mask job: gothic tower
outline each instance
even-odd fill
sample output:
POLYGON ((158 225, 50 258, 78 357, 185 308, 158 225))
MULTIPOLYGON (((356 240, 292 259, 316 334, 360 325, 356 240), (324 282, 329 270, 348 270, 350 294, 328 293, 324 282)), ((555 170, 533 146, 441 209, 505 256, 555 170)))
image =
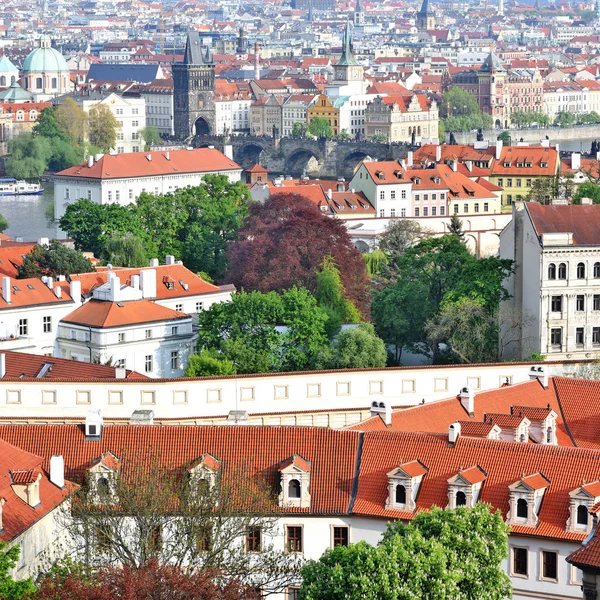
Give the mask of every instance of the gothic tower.
POLYGON ((187 38, 184 58, 181 63, 174 63, 172 69, 174 88, 174 132, 177 139, 186 139, 194 135, 207 135, 215 132, 215 67, 210 49, 202 47, 198 32, 189 32, 187 38))
POLYGON ((356 2, 354 14, 354 25, 360 27, 364 26, 365 22, 365 13, 362 4, 361 0, 357 0, 356 2))
POLYGON ((429 4, 429 0, 423 0, 421 8, 417 14, 417 29, 422 32, 435 29, 435 15, 432 9, 429 4))

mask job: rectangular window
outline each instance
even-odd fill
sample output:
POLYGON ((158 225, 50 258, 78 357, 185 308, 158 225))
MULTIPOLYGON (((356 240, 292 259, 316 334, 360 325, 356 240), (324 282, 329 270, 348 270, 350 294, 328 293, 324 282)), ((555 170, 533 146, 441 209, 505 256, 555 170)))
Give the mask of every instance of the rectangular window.
POLYGON ((528 550, 525 548, 519 548, 515 547, 512 549, 513 553, 513 574, 528 576, 528 550))
POLYGON ((406 210, 407 209, 403 208, 401 210, 401 217, 406 217, 406 210))
POLYGON ((171 329, 171 335, 175 336, 178 335, 178 328, 177 326, 173 326, 171 329))
POLYGON ((390 193, 390 199, 394 200, 396 197, 396 193, 393 189, 390 193))
POLYGON ((384 217, 384 209, 380 209, 379 214, 380 217, 384 217))
POLYGON ((170 355, 171 367, 171 371, 175 371, 179 369, 179 352, 177 351, 171 351, 170 355))
POLYGON ((445 206, 441 206, 440 209, 440 216, 445 216, 445 206))
POLYGON ((562 296, 552 296, 551 299, 551 311, 554 312, 562 312, 562 296))
POLYGON ((88 189, 87 192, 87 199, 90 200, 92 199, 92 191, 88 189))
POLYGON ((557 580, 557 553, 549 551, 542 551, 542 577, 545 579, 550 579, 557 580))
POLYGON ((135 120, 132 121, 132 126, 134 127, 138 127, 139 125, 139 121, 135 120))
POLYGON ((181 312, 183 312, 183 304, 176 304, 175 306, 175 310, 181 312))
POLYGON ((600 294, 595 294, 593 297, 593 310, 595 311, 599 311, 600 309, 600 294))
POLYGON ((465 203, 463 207, 465 215, 466 213, 467 215, 469 211, 469 207, 467 203, 465 203))
POLYGON ((125 333, 123 332, 118 334, 118 340, 120 343, 125 342, 125 333))
POLYGON ((488 213, 487 212, 489 211, 489 205, 488 203, 484 203, 484 212, 488 213))
POLYGON ((577 328, 576 329, 576 345, 581 346, 584 344, 584 329, 583 327, 579 327, 577 328))
POLYGON ((415 201, 419 201, 420 200, 420 196, 421 195, 417 194, 415 196, 415 201))
POLYGON ((401 192, 401 197, 402 199, 406 199, 406 190, 403 189, 401 192))
POLYGON ((115 368, 125 368, 126 366, 126 360, 124 359, 120 359, 116 361, 114 365, 115 368))
POLYGON ((20 336, 24 336, 28 335, 28 319, 27 319, 21 318, 23 319, 19 319, 19 334, 20 336))
POLYGON ((146 329, 145 332, 145 338, 147 339, 151 339, 152 337, 152 330, 150 329, 146 329))
POLYGON ((286 600, 300 600, 300 588, 296 587, 288 587, 287 590, 287 596, 286 600))
POLYGON ((522 180, 520 179, 516 179, 516 187, 522 187, 522 180))
POLYGON ((246 539, 246 548, 247 552, 261 552, 261 527, 254 526, 249 528, 246 539))
POLYGON ((199 312, 203 310, 203 302, 196 302, 196 312, 199 312))
POLYGON ((419 217, 420 215, 420 211, 418 207, 416 207, 415 210, 415 217, 419 217))
POLYGON ((431 210, 431 214, 432 216, 436 216, 437 213, 437 209, 434 205, 431 210))
POLYGON ((424 194, 424 201, 428 201, 429 199, 429 194, 424 194))
POLYGON ((133 200, 133 189, 129 189, 128 194, 129 199, 132 200, 133 200))
POLYGON ((585 296, 583 295, 577 295, 576 300, 576 311, 584 311, 585 309, 585 296))
POLYGON ((512 179, 510 178, 508 178, 506 182, 506 186, 508 187, 512 187, 512 179))
POLYGON ((561 346, 562 344, 562 328, 554 328, 552 329, 551 330, 551 345, 556 346, 561 346))
POLYGON ((302 534, 302 527, 298 526, 287 526, 287 538, 286 547, 288 552, 303 553, 302 534))
POLYGON ((396 212, 395 208, 394 208, 390 210, 390 215, 391 217, 395 217, 396 216, 396 212))
POLYGON ((526 182, 526 187, 530 188, 532 185, 532 179, 527 179, 526 182))
POLYGON ((381 190, 383 191, 380 191, 379 198, 380 200, 384 200, 385 198, 385 191, 381 190))
POLYGON ((503 187, 503 179, 501 178, 499 178, 497 182, 497 184, 499 187, 503 187))
POLYGON ((595 346, 596 345, 600 344, 600 327, 593 327, 592 332, 592 342, 595 346))
POLYGON ((428 207, 423 207, 423 216, 428 216, 428 207))
POLYGON ((120 199, 120 191, 117 190, 115 193, 115 199, 118 203, 120 199))
POLYGON ((43 332, 46 333, 50 333, 52 330, 52 317, 50 316, 44 316, 43 319, 43 332))
POLYGON ((474 211, 475 213, 479 213, 479 203, 475 203, 474 206, 474 211))
POLYGON ((459 212, 459 206, 458 204, 454 204, 454 214, 458 214, 459 212))
POLYGON ((153 371, 153 356, 151 355, 146 355, 145 358, 145 372, 148 373, 153 371))
POLYGON ((349 542, 349 528, 346 526, 333 527, 333 547, 340 546, 348 546, 349 542))
POLYGON ((445 195, 446 197, 445 193, 441 193, 440 195, 440 199, 443 200, 445 200, 445 195))

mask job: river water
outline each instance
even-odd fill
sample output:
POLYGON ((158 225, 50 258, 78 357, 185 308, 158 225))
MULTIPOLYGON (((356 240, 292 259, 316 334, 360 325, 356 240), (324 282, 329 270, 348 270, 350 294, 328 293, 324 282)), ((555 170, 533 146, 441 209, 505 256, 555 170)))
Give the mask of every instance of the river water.
POLYGON ((25 241, 35 241, 42 237, 53 238, 62 238, 67 237, 53 220, 53 183, 43 183, 44 193, 38 196, 0 196, 0 212, 8 222, 9 227, 4 233, 15 238, 21 238, 25 241))

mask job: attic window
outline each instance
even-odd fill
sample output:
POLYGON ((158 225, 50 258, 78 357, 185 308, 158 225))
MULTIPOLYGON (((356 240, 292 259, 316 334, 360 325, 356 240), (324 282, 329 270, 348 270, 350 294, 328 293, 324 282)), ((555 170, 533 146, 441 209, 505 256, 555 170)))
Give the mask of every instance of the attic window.
POLYGON ((503 165, 505 168, 509 168, 511 167, 511 163, 509 162, 504 162, 503 165))
POLYGON ((33 285, 29 284, 27 284, 28 289, 32 290, 34 289, 33 285))
POLYGON ((517 162, 516 165, 517 168, 521 168, 523 167, 523 163, 519 162, 517 162))
POLYGON ((17 292, 20 291, 18 287, 19 286, 14 285, 13 287, 13 291, 17 292))
POLYGON ((541 162, 540 166, 542 167, 540 168, 546 168, 548 167, 548 163, 546 162, 541 162))
POLYGON ((532 167, 532 163, 530 162, 526 162, 525 165, 526 168, 530 168, 532 167))
POLYGON ((167 282, 164 282, 167 289, 172 290, 173 290, 175 286, 174 287, 174 282, 170 281, 165 281, 167 282))
POLYGON ((121 308, 125 307, 123 306, 125 305, 121 302, 117 302, 116 305, 121 308))

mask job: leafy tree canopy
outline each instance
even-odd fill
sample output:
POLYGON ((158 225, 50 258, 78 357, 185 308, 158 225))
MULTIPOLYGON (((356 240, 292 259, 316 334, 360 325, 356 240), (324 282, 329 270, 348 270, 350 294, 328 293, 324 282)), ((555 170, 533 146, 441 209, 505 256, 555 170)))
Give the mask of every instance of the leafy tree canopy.
POLYGON ((220 357, 216 351, 203 349, 198 354, 194 354, 190 356, 185 373, 185 377, 220 376, 237 374, 233 361, 220 357))
POLYGON ((153 126, 147 126, 139 130, 139 133, 144 142, 144 147, 146 151, 150 149, 152 145, 156 145, 161 143, 162 139, 157 128, 153 126))
POLYGON ((325 348, 320 354, 317 360, 317 368, 322 369, 367 368, 380 368, 386 365, 387 353, 384 341, 378 337, 372 324, 363 323, 357 327, 341 331, 330 348, 325 348))
POLYGON ((485 129, 490 128, 493 124, 493 119, 489 114, 481 112, 476 98, 466 90, 458 87, 453 87, 444 93, 440 107, 440 116, 443 120, 445 130, 449 132, 454 131, 469 131, 475 129, 485 129))
POLYGON ((596 183, 588 182, 584 182, 579 185, 573 199, 573 204, 581 204, 581 198, 591 198, 594 204, 600 204, 600 186, 596 183))
POLYGON ((116 146, 117 136, 117 132, 120 128, 120 124, 109 108, 103 104, 96 104, 89 110, 88 119, 88 136, 90 143, 100 148, 103 153, 107 153, 116 146))
POLYGON ((58 124, 56 117, 56 108, 51 106, 50 106, 43 109, 40 113, 36 123, 32 130, 33 133, 44 137, 52 138, 57 137, 68 141, 68 133, 58 124))
POLYGON ((309 134, 320 139, 325 138, 330 138, 333 136, 333 132, 329 122, 326 118, 317 116, 313 117, 309 124, 308 129, 309 134))
POLYGON ((71 249, 56 240, 52 240, 49 245, 37 245, 24 257, 22 265, 18 267, 18 278, 26 278, 48 276, 67 275, 95 271, 89 259, 85 258, 80 252, 71 249))
POLYGON ((19 600, 27 598, 36 590, 30 578, 17 581, 13 580, 9 573, 17 564, 19 556, 20 550, 19 546, 14 546, 8 549, 6 543, 0 541, 0 597, 4 600, 19 600))

